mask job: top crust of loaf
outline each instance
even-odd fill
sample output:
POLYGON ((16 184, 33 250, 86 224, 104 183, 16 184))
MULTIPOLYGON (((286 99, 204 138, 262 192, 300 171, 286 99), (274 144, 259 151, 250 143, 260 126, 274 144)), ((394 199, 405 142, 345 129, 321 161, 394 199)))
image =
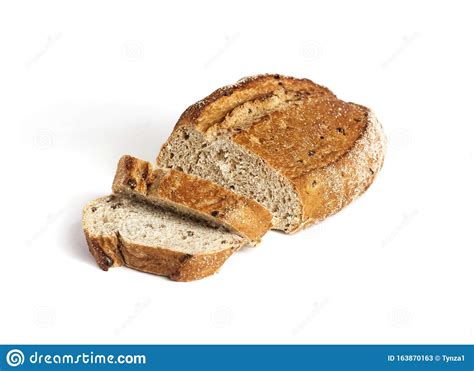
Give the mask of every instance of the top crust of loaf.
POLYGON ((113 192, 140 196, 148 201, 161 203, 173 208, 179 212, 196 216, 225 226, 255 244, 271 227, 272 216, 269 211, 255 201, 239 195, 221 186, 206 180, 172 169, 159 168, 148 162, 126 155, 119 160, 113 186, 113 192))
POLYGON ((175 132, 183 126, 198 130, 211 140, 216 139, 220 135, 253 153, 290 181, 302 202, 303 212, 300 225, 288 232, 293 232, 304 226, 321 220, 339 210, 365 191, 372 182, 383 164, 386 140, 379 122, 371 111, 366 107, 340 100, 329 90, 306 79, 299 79, 277 75, 261 75, 242 79, 235 84, 221 88, 190 107, 183 113, 175 127, 175 132), (271 106, 275 96, 284 96, 283 104, 242 125, 240 120, 231 120, 239 108, 245 107, 250 115, 253 108, 267 100, 267 106, 271 106))
POLYGON ((198 131, 205 132, 213 124, 223 119, 229 111, 238 106, 244 102, 251 101, 270 95, 276 90, 284 86, 293 91, 303 90, 325 96, 335 96, 328 88, 314 84, 310 79, 300 79, 274 74, 265 74, 263 75, 251 76, 243 78, 234 84, 225 86, 218 89, 208 96, 189 107, 181 116, 176 125, 175 130, 180 126, 188 124, 192 124, 198 131))

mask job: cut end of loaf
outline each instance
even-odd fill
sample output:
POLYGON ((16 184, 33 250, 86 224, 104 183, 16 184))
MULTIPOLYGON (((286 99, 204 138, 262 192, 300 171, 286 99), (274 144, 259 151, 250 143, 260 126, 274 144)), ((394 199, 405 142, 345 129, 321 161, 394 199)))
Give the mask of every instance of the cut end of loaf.
POLYGON ((210 141, 200 132, 190 127, 181 127, 169 140, 166 147, 162 148, 159 160, 161 165, 191 174, 209 180, 245 197, 254 200, 268 209, 272 216, 271 224, 273 229, 287 230, 300 224, 301 205, 296 192, 289 181, 269 167, 266 162, 244 149, 235 145, 230 141, 226 141, 221 139, 210 141))

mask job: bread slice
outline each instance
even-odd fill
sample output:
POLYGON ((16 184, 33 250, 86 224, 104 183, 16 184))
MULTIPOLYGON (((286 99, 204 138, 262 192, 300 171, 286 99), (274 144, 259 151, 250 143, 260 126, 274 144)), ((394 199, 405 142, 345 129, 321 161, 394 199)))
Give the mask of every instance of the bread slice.
POLYGON ((369 108, 339 100, 331 91, 308 80, 276 75, 260 75, 243 79, 234 85, 223 87, 190 107, 182 114, 167 142, 163 146, 156 160, 159 166, 177 169, 217 183, 244 196, 254 199, 272 212, 274 228, 290 233, 310 224, 321 220, 338 211, 366 190, 382 167, 385 149, 385 138, 380 123, 369 108))
POLYGON ((85 207, 83 213, 83 227, 90 251, 102 269, 124 265, 140 271, 166 276, 175 281, 189 281, 199 279, 215 273, 230 256, 246 242, 244 238, 221 227, 217 227, 146 203, 131 199, 123 195, 113 195, 94 200, 85 207))
POLYGON ((131 197, 137 197, 144 201, 163 207, 172 209, 182 214, 189 215, 199 219, 203 219, 225 227, 243 237, 253 245, 259 242, 261 238, 271 227, 272 216, 269 211, 255 201, 239 195, 219 185, 176 170, 160 168, 148 162, 126 155, 119 160, 112 188, 114 193, 127 195, 131 197))

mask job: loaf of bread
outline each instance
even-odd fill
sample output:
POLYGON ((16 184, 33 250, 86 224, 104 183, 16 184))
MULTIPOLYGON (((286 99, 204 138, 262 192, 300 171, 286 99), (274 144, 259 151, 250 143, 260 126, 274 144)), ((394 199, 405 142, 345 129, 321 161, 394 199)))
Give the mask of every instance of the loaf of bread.
POLYGON ((163 145, 157 159, 158 166, 175 169, 214 182, 243 196, 256 200, 271 212, 273 228, 291 233, 334 214, 366 190, 374 180, 383 163, 386 140, 379 122, 371 110, 363 106, 338 99, 331 91, 306 79, 299 79, 277 75, 260 75, 243 79, 233 85, 223 87, 190 107, 182 114, 167 142, 163 145))
POLYGON ((343 102, 327 89, 308 80, 276 75, 261 75, 243 79, 234 85, 223 87, 187 109, 180 118, 167 142, 163 145, 157 159, 157 166, 130 156, 123 156, 119 162, 113 185, 113 195, 92 201, 83 210, 83 227, 90 251, 102 269, 123 265, 142 271, 165 276, 178 281, 196 280, 214 274, 232 254, 246 244, 257 244, 270 227, 291 233, 334 214, 364 192, 374 180, 383 165, 386 140, 379 122, 371 110, 358 104, 343 102))

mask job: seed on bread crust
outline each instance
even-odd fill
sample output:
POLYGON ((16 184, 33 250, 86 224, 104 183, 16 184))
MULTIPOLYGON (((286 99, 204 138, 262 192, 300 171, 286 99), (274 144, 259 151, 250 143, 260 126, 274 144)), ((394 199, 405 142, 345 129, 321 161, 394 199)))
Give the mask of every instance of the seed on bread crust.
POLYGON ((135 189, 137 185, 137 181, 135 179, 131 178, 127 181, 127 185, 132 189, 135 189))

